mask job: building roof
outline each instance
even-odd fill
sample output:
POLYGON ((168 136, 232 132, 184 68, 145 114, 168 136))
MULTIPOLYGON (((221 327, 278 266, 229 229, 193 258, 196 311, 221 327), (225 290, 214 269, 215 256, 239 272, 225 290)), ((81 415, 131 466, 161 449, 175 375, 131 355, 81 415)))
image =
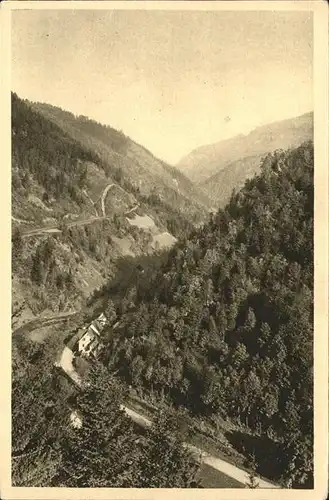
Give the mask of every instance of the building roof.
POLYGON ((99 329, 97 327, 94 323, 91 323, 88 328, 89 331, 90 329, 93 330, 93 331, 98 337, 100 334, 99 329))
POLYGON ((104 328, 105 324, 107 321, 106 316, 102 313, 86 327, 88 328, 80 329, 74 334, 72 336, 65 345, 73 351, 77 349, 78 343, 81 339, 88 331, 92 330, 93 334, 97 335, 98 339, 100 338, 100 333, 104 328))

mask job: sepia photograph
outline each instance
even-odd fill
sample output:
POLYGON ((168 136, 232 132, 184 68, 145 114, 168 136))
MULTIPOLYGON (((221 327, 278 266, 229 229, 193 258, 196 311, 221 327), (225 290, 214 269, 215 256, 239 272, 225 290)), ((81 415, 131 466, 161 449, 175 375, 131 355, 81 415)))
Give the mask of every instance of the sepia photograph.
POLYGON ((216 2, 124 2, 64 2, 9 2, 10 8, 11 246, 11 488, 58 488, 63 496, 66 489, 111 488, 154 489, 201 489, 235 491, 235 498, 243 498, 243 490, 262 489, 264 498, 280 496, 276 489, 311 490, 315 488, 314 444, 315 232, 315 122, 314 19, 313 2, 277 2, 282 8, 269 8, 262 2, 216 2))

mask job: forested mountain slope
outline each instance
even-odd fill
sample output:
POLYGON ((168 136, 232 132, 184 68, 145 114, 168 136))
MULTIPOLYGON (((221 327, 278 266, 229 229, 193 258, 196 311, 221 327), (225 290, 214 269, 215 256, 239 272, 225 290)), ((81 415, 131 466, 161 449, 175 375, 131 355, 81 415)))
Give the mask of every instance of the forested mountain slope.
POLYGON ((45 310, 60 311, 78 307, 82 300, 103 283, 114 272, 116 259, 126 255, 132 256, 150 253, 171 245, 179 236, 204 220, 208 209, 198 199, 196 188, 179 172, 158 160, 146 150, 115 130, 47 105, 41 105, 23 101, 16 95, 12 93, 12 206, 13 240, 13 302, 22 303, 23 299, 35 315, 45 310))
POLYGON ((178 422, 170 412, 158 414, 152 428, 142 434, 120 406, 127 400, 127 390, 100 364, 92 364, 87 376, 89 384, 84 391, 78 391, 54 366, 54 354, 62 342, 65 332, 60 327, 49 336, 48 342, 33 342, 23 337, 14 339, 13 347, 12 402, 12 484, 16 487, 191 487, 199 465, 190 452, 183 446, 182 435, 178 422))
MULTIPOLYGON (((110 285, 102 291, 108 308, 116 307, 120 328, 109 332, 108 362, 127 382, 149 394, 156 393, 175 405, 187 407, 192 413, 212 417, 217 415, 229 419, 248 431, 258 445, 254 449, 259 472, 271 479, 280 479, 283 484, 295 487, 312 487, 313 469, 313 186, 313 144, 306 143, 296 149, 268 155, 262 165, 260 174, 247 182, 241 191, 232 197, 225 210, 219 210, 204 227, 195 230, 177 243, 160 269, 139 275, 118 293, 118 286, 110 285)), ((234 443, 241 448, 244 439, 234 443)))
POLYGON ((75 116, 71 113, 50 105, 41 103, 28 103, 32 108, 57 125, 71 137, 99 155, 106 164, 116 166, 120 171, 120 175, 144 196, 157 194, 161 200, 188 214, 199 215, 201 207, 209 207, 208 198, 180 171, 155 157, 151 152, 128 137, 122 132, 101 124, 82 116, 75 116))
POLYGON ((234 162, 225 167, 217 173, 204 181, 200 186, 217 207, 224 208, 229 201, 233 191, 237 192, 242 188, 246 180, 250 179, 255 175, 259 173, 264 155, 253 156, 245 157, 234 162))
POLYGON ((298 146, 304 142, 313 139, 313 113, 308 113, 296 118, 285 120, 257 128, 246 135, 240 135, 224 141, 198 148, 176 165, 179 169, 204 190, 217 206, 223 207, 228 202, 233 189, 239 190, 247 179, 259 172, 262 159, 265 155, 277 149, 286 149, 298 146))

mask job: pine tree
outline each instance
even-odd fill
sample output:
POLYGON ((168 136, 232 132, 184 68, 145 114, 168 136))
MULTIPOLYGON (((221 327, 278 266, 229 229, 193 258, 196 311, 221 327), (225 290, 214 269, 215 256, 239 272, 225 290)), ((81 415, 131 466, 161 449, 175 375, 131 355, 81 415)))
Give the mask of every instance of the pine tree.
POLYGON ((43 272, 43 268, 40 249, 38 248, 35 254, 32 259, 31 280, 38 285, 42 284, 43 272))
POLYGON ((259 482, 257 479, 256 471, 257 467, 257 464, 256 459, 254 453, 249 457, 249 464, 250 471, 248 475, 248 482, 246 482, 246 487, 248 488, 255 489, 259 487, 259 482))
POLYGON ((30 358, 26 361, 19 357, 17 350, 14 350, 13 357, 14 361, 13 370, 12 395, 12 479, 13 485, 30 487, 45 486, 50 486, 53 478, 57 473, 58 467, 61 460, 60 439, 61 430, 65 423, 66 407, 62 400, 57 397, 56 374, 42 371, 38 365, 37 360, 44 366, 49 366, 49 359, 44 357, 45 352, 41 346, 31 346, 28 342, 25 347, 28 351, 30 358))
POLYGON ((17 258, 20 256, 23 246, 23 241, 21 231, 19 227, 16 227, 13 232, 12 237, 12 254, 13 258, 17 258))
POLYGON ((105 310, 105 314, 107 321, 109 325, 113 325, 115 322, 117 317, 116 308, 114 302, 110 299, 109 299, 105 310))
POLYGON ((134 445, 134 435, 132 423, 119 406, 124 394, 102 366, 96 364, 91 367, 88 379, 88 383, 83 391, 78 394, 75 411, 82 420, 82 427, 69 426, 63 440, 63 461, 58 477, 58 481, 61 485, 69 487, 131 487, 135 481, 136 457, 138 450, 134 445))
POLYGON ((175 415, 169 411, 165 412, 159 412, 157 415, 153 425, 148 429, 146 436, 146 440, 139 463, 138 482, 138 487, 159 488, 179 488, 190 487, 194 481, 198 468, 196 457, 193 457, 191 452, 183 445, 181 432, 179 428, 179 424, 175 415))
POLYGON ((246 487, 248 488, 255 489, 259 487, 259 482, 257 481, 257 477, 255 473, 256 472, 251 471, 248 475, 248 482, 246 483, 246 487))

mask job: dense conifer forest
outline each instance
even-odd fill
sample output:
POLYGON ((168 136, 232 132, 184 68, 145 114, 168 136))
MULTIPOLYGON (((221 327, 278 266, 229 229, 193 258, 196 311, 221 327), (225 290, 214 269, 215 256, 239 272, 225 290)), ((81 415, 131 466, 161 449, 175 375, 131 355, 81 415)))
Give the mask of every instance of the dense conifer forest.
MULTIPOLYGON (((124 214, 132 207, 136 207, 136 213, 151 216, 160 231, 168 231, 176 239, 192 230, 198 205, 188 213, 181 208, 184 204, 190 208, 191 204, 176 191, 163 188, 163 192, 155 187, 149 191, 140 192, 137 176, 132 183, 126 171, 124 162, 110 156, 111 151, 122 151, 122 143, 132 141, 121 133, 82 117, 75 117, 58 108, 48 107, 57 118, 58 123, 41 113, 38 107, 12 93, 12 213, 13 217, 12 246, 12 258, 13 272, 18 281, 19 295, 24 295, 27 304, 35 314, 45 310, 60 311, 81 305, 83 299, 97 286, 115 272, 115 261, 123 253, 114 240, 124 238, 129 242, 131 254, 148 254, 154 251, 151 235, 137 227, 131 227, 124 214), (24 234, 30 230, 43 227, 56 227, 63 232, 60 236, 48 234, 24 239, 24 234), (108 184, 116 185, 115 195, 108 196, 107 217, 102 219, 100 196, 108 184), (106 142, 107 156, 99 151, 93 142, 89 144, 84 135, 91 131, 106 142), (72 221, 92 218, 98 215, 99 219, 88 225, 69 226, 72 221), (77 129, 65 126, 68 115, 77 129), (86 292, 84 282, 91 283, 86 292)), ((183 175, 177 171, 173 172, 184 180, 183 175)), ((153 156, 141 147, 145 155, 153 156)))
POLYGON ((175 406, 188 408, 193 415, 220 415, 236 422, 258 439, 257 460, 261 471, 293 487, 310 487, 312 483, 313 419, 313 144, 307 143, 296 149, 269 154, 263 162, 260 175, 247 182, 241 191, 233 195, 226 208, 211 216, 210 222, 180 241, 171 251, 159 270, 146 267, 142 273, 138 272, 123 285, 125 270, 119 280, 96 294, 104 296, 108 308, 115 308, 122 327, 109 333, 109 364, 127 382, 147 394, 155 394, 175 406))
POLYGON ((54 366, 54 357, 59 344, 55 336, 39 344, 18 336, 13 343, 12 427, 13 449, 13 483, 17 486, 49 486, 184 487, 195 485, 198 465, 183 445, 186 436, 177 422, 177 412, 215 424, 217 418, 232 423, 235 430, 230 436, 233 448, 252 459, 252 470, 282 485, 298 488, 311 488, 313 483, 313 146, 310 141, 295 149, 268 154, 263 161, 260 174, 248 181, 240 191, 233 193, 227 206, 210 215, 208 222, 198 228, 190 215, 169 203, 156 192, 142 193, 126 179, 121 170, 107 163, 95 150, 84 148, 78 140, 13 95, 13 203, 20 217, 26 209, 36 225, 41 223, 51 202, 56 208, 52 215, 61 225, 61 236, 45 237, 37 241, 24 238, 19 224, 13 232, 13 274, 33 289, 36 312, 55 306, 60 311, 80 294, 76 276, 81 263, 87 266, 92 258, 109 281, 88 299, 88 311, 104 311, 107 317, 115 317, 118 327, 108 326, 104 338, 106 348, 100 363, 95 364, 88 372, 89 385, 82 391, 76 391, 54 366), (112 236, 125 234, 126 229, 119 214, 91 226, 67 228, 62 217, 68 211, 91 216, 90 205, 82 191, 89 186, 86 166, 90 163, 135 196, 143 210, 149 210, 158 224, 166 227, 178 240, 171 250, 145 255, 148 242, 144 232, 129 228, 141 253, 137 257, 116 255, 113 266, 112 236), (155 416, 155 425, 142 435, 119 407, 125 401, 128 385, 146 400, 157 401, 162 409, 155 416), (74 408, 85 424, 79 429, 72 426, 69 419, 74 408), (36 194, 45 206, 33 207, 27 200, 36 194))
POLYGON ((53 350, 51 344, 36 345, 21 338, 14 348, 14 358, 12 396, 12 480, 14 486, 119 487, 187 487, 199 484, 194 480, 199 464, 182 443, 183 436, 177 420, 170 410, 158 414, 152 427, 142 434, 120 407, 127 397, 127 389, 114 378, 102 364, 93 364, 87 377, 88 383, 84 391, 76 391, 72 385, 55 367, 51 370, 53 350), (72 425, 71 414, 77 414, 83 423, 82 427, 72 425))

